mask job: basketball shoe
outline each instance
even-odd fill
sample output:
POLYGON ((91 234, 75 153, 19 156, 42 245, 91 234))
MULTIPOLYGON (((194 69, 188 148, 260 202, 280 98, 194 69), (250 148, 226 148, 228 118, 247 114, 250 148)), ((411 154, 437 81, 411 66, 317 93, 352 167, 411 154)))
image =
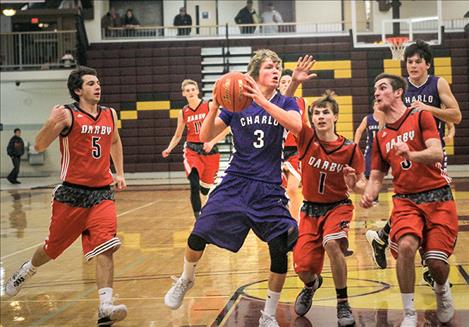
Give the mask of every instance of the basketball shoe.
POLYGON ((417 325, 417 315, 415 311, 413 310, 405 310, 404 317, 403 321, 402 321, 400 326, 403 327, 416 327, 417 325))
POLYGON ((114 322, 120 321, 124 319, 127 315, 127 308, 124 304, 116 305, 110 304, 106 304, 99 307, 97 326, 110 326, 114 324, 114 322))
POLYGON ((348 303, 349 302, 339 302, 337 305, 337 311, 338 325, 341 326, 353 326, 355 325, 355 321, 353 317, 351 309, 348 303))
POLYGON ((170 277, 174 280, 173 286, 170 289, 166 294, 164 300, 165 305, 174 310, 178 309, 182 304, 183 299, 187 291, 193 287, 194 281, 187 280, 180 277, 178 278, 175 276, 170 277))
POLYGON ((25 282, 30 278, 36 273, 36 268, 32 267, 29 261, 23 264, 8 280, 5 286, 5 292, 8 296, 12 297, 16 295, 21 289, 25 282))
POLYGON ((436 313, 438 320, 442 323, 448 323, 453 318, 454 314, 454 310, 453 301, 449 284, 447 281, 442 291, 435 291, 436 298, 437 302, 437 309, 436 313))
POLYGON ((261 310, 262 315, 261 316, 259 320, 259 327, 279 327, 279 325, 275 317, 273 316, 268 315, 261 310))
POLYGON ((385 251, 388 244, 381 239, 376 231, 372 230, 368 230, 366 233, 366 238, 368 242, 369 243, 373 253, 373 260, 376 265, 381 269, 385 269, 387 266, 386 256, 385 251))
POLYGON ((305 286, 296 298, 294 308, 295 311, 298 316, 304 316, 310 309, 312 305, 312 299, 315 292, 315 291, 321 287, 323 281, 322 276, 319 275, 314 281, 314 286, 310 287, 305 286))

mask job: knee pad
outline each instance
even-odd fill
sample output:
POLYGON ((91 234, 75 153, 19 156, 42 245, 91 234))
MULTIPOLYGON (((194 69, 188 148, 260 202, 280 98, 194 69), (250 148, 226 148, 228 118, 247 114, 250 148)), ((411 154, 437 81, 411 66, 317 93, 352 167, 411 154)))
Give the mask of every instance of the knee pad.
POLYGON ((210 190, 210 188, 205 188, 207 187, 200 186, 200 191, 204 196, 208 195, 208 194, 210 190))
POLYGON ((205 248, 207 243, 204 239, 197 235, 191 233, 188 239, 188 245, 192 250, 197 251, 203 251, 205 248))
POLYGON ((288 270, 288 258, 287 254, 289 250, 288 249, 288 233, 285 233, 275 238, 268 243, 271 262, 270 271, 276 273, 281 274, 285 274, 288 270))

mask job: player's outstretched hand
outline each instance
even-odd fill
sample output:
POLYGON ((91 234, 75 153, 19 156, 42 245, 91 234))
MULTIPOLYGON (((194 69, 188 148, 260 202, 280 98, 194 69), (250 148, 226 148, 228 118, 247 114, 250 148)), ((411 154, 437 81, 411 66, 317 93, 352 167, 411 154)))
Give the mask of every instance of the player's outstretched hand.
POLYGON ((292 79, 297 82, 302 83, 307 80, 317 77, 317 74, 313 73, 310 73, 310 71, 316 62, 311 55, 305 55, 304 57, 300 57, 297 62, 297 64, 292 74, 292 79))
POLYGON ((366 193, 364 193, 361 198, 360 205, 361 207, 366 208, 370 208, 374 205, 373 204, 374 197, 372 197, 366 193))
POLYGON ((410 106, 411 109, 417 109, 423 111, 428 110, 429 106, 426 104, 420 101, 414 101, 410 106))
POLYGON ((127 187, 125 179, 125 177, 120 175, 115 175, 114 178, 115 186, 118 191, 125 190, 127 187))
POLYGON ((350 190, 353 190, 357 181, 357 177, 355 169, 347 165, 345 165, 345 167, 343 169, 344 179, 347 186, 350 190))
POLYGON ((166 149, 162 151, 162 154, 163 158, 167 158, 171 152, 170 150, 166 149))
POLYGON ((408 145, 407 143, 399 142, 395 144, 396 153, 397 155, 402 157, 407 160, 409 160, 409 154, 410 150, 408 145))
POLYGON ((250 97, 254 101, 261 106, 266 102, 267 102, 267 100, 262 93, 259 87, 255 81, 251 76, 247 75, 246 76, 245 81, 248 83, 244 84, 243 90, 243 94, 248 97, 250 97))

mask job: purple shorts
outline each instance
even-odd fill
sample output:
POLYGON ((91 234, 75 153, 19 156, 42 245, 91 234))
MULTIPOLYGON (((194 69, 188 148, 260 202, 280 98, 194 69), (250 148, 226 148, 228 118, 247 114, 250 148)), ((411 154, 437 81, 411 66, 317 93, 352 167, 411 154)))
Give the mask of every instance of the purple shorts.
POLYGON ((203 208, 199 217, 196 222, 192 233, 201 237, 207 242, 229 250, 236 253, 241 248, 250 229, 263 241, 267 242, 284 233, 289 233, 298 228, 296 222, 291 216, 288 209, 288 200, 285 196, 285 189, 278 185, 227 174, 210 195, 207 203, 203 208))

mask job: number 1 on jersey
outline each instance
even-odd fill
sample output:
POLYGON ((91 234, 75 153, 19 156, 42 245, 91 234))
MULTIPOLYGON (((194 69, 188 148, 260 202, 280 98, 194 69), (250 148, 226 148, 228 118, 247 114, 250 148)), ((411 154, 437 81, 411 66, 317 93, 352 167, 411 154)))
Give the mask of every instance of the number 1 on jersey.
POLYGON ((318 187, 318 191, 320 194, 324 194, 325 192, 325 184, 327 173, 323 172, 320 172, 319 183, 318 187))

